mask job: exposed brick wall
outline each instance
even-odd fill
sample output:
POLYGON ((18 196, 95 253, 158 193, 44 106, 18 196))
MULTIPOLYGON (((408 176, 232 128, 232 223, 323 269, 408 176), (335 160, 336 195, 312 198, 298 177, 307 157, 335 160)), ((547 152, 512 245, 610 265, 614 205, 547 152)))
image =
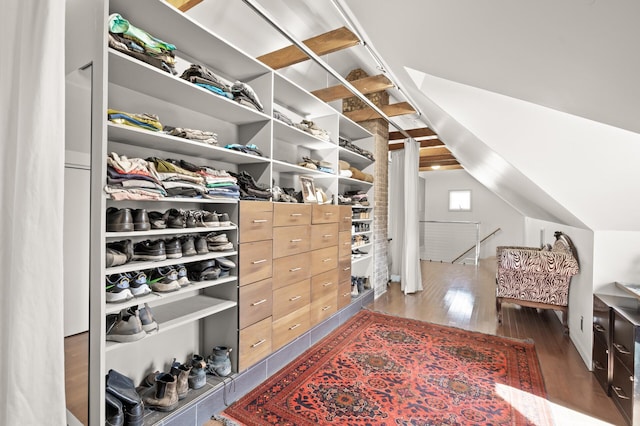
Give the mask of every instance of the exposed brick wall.
MULTIPOLYGON (((373 255, 373 273, 372 282, 376 296, 386 291, 388 276, 388 146, 389 135, 388 123, 382 119, 374 119, 361 122, 359 124, 373 134, 375 163, 374 174, 374 192, 373 255)), ((367 107, 365 103, 356 97, 343 99, 343 112, 353 111, 367 107)), ((385 91, 365 95, 378 107, 389 104, 389 94, 385 91)), ((351 81, 369 76, 361 69, 355 69, 346 76, 347 81, 351 81)))

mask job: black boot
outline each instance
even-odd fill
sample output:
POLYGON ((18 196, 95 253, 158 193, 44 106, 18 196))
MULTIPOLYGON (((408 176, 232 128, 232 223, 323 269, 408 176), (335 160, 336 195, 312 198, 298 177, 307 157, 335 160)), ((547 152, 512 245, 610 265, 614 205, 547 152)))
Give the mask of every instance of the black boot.
POLYGON ((122 402, 112 394, 106 391, 105 396, 105 402, 106 400, 105 410, 106 414, 105 419, 105 426, 124 426, 124 415, 122 402))
POLYGON ((111 369, 106 376, 106 391, 110 393, 121 401, 124 409, 125 419, 125 426, 143 426, 144 408, 143 401, 138 393, 132 380, 128 377, 116 371, 111 369))

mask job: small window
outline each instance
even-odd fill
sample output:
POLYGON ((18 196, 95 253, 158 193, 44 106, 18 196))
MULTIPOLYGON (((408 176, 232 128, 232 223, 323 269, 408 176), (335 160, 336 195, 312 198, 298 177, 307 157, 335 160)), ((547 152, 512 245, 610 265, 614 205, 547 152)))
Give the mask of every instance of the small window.
POLYGON ((471 190, 449 190, 449 211, 471 211, 471 190))

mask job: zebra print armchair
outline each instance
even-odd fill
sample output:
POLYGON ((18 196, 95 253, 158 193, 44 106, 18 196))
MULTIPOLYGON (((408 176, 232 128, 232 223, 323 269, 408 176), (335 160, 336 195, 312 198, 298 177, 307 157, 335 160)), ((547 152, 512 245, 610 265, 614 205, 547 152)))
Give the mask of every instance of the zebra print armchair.
POLYGON ((542 248, 497 246, 496 299, 496 305, 498 316, 498 321, 502 323, 502 312, 501 308, 503 303, 510 303, 542 309, 551 309, 562 312, 562 320, 565 334, 570 333, 567 322, 568 316, 568 309, 569 289, 571 277, 579 272, 579 265, 576 250, 569 237, 561 232, 555 232, 556 240, 553 245, 542 248))

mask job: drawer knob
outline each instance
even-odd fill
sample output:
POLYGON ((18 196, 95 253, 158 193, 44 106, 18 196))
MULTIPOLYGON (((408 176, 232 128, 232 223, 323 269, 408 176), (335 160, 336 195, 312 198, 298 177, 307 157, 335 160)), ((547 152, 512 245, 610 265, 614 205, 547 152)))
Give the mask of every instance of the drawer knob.
POLYGON ((253 265, 263 263, 267 261, 267 259, 261 259, 259 260, 253 261, 252 264, 255 264, 253 265))
POLYGON ((348 271, 352 268, 348 267, 346 267, 342 269, 344 270, 342 271, 348 271))
POLYGON ((289 328, 289 330, 293 330, 301 326, 301 325, 302 324, 299 323, 295 324, 289 328))
POLYGON ((298 217, 303 215, 300 213, 291 213, 290 216, 293 217, 298 217))
POLYGON ((631 352, 624 347, 624 346, 617 343, 613 343, 613 345, 618 352, 625 355, 631 354, 631 352))
POLYGON ((268 299, 264 299, 260 300, 251 304, 251 306, 256 306, 266 302, 267 300, 268 299))
POLYGON ((332 234, 327 234, 323 235, 323 238, 331 238, 332 236, 332 234))
POLYGON ((254 218, 253 223, 266 223, 267 221, 267 219, 255 219, 254 218))
POLYGON ((333 260, 330 258, 325 258, 327 259, 323 259, 322 262, 327 262, 333 260))
POLYGON ((333 215, 333 212, 324 212, 324 215, 330 216, 333 215))
POLYGON ((343 294, 343 297, 347 297, 351 295, 351 293, 349 292, 347 292, 343 294))
POLYGON ((323 284, 323 287, 326 287, 332 285, 332 282, 327 282, 323 284))
POLYGON ((296 272, 302 270, 302 268, 300 267, 295 267, 297 268, 292 268, 288 270, 291 272, 296 272))
POLYGON ((327 306, 326 306, 322 308, 322 311, 325 311, 331 308, 331 305, 327 306))
POLYGON ((296 295, 298 296, 295 296, 289 299, 289 300, 293 302, 294 301, 301 299, 302 296, 300 295, 296 295))
POLYGON ((618 398, 625 400, 627 400, 631 398, 627 396, 626 396, 621 388, 617 386, 611 386, 612 389, 618 398))
POLYGON ((251 345, 251 348, 254 348, 261 345, 262 344, 266 342, 266 339, 261 339, 261 340, 251 345))
POLYGON ((303 240, 299 238, 296 239, 294 239, 290 240, 291 243, 295 243, 300 242, 303 240))
POLYGON ((351 216, 344 216, 343 218, 345 221, 350 220, 351 220, 351 216))
POLYGON ((598 324, 594 324, 594 326, 593 327, 595 331, 601 333, 605 332, 605 329, 602 325, 598 324))

